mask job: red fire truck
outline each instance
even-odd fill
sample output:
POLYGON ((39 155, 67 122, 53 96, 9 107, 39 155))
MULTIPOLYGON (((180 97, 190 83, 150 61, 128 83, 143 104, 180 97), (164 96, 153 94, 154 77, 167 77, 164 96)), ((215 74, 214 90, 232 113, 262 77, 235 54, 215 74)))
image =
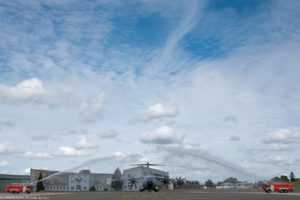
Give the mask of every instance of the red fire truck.
POLYGON ((289 183, 267 183, 263 185, 263 190, 268 193, 275 192, 284 193, 293 192, 294 190, 293 184, 289 183))
POLYGON ((32 187, 28 184, 16 183, 12 183, 14 184, 7 185, 5 189, 6 192, 11 193, 22 193, 20 192, 31 193, 32 191, 32 187))

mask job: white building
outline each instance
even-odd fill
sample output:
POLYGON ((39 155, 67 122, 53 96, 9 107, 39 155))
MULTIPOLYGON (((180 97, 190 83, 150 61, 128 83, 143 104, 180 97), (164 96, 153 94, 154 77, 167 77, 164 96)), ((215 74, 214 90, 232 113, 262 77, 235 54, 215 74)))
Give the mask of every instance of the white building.
POLYGON ((159 176, 157 177, 169 176, 169 174, 168 172, 157 169, 149 168, 143 166, 140 166, 136 167, 124 170, 123 173, 122 177, 124 181, 123 185, 123 189, 124 191, 128 191, 130 190, 135 191, 139 190, 143 183, 143 179, 144 177, 149 175, 152 176, 159 176), (137 180, 136 187, 134 186, 133 185, 132 189, 128 179, 130 178, 133 177, 137 180))
POLYGON ((253 184, 251 183, 243 182, 235 184, 226 182, 218 186, 216 186, 216 189, 249 189, 253 188, 253 184))
POLYGON ((227 182, 223 183, 221 185, 217 186, 216 185, 216 189, 233 189, 237 186, 235 184, 227 182))
POLYGON ((245 182, 241 182, 243 183, 237 183, 236 186, 237 189, 250 189, 254 188, 254 185, 251 183, 245 182))
MULTIPOLYGON (((97 173, 93 173, 89 170, 83 170, 78 173, 68 172, 64 172, 57 175, 51 177, 43 181, 45 187, 45 191, 89 191, 91 187, 95 187, 96 190, 101 191, 105 190, 109 190, 111 186, 112 174, 97 173)), ((41 173, 43 178, 48 177, 60 171, 55 171, 35 169, 31 169, 30 174, 30 181, 32 182, 37 181, 40 173, 41 173)))

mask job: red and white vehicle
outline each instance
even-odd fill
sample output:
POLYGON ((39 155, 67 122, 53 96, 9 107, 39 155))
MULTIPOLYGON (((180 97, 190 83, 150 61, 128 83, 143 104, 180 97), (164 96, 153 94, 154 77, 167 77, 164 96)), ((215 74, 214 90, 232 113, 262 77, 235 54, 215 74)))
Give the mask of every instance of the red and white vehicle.
POLYGON ((263 190, 268 193, 274 192, 285 193, 292 192, 294 191, 294 187, 293 184, 289 183, 267 183, 263 185, 263 190))
POLYGON ((20 193, 24 192, 26 193, 30 193, 32 192, 32 188, 31 185, 27 184, 18 183, 14 183, 14 184, 7 185, 5 189, 6 192, 11 193, 20 193))

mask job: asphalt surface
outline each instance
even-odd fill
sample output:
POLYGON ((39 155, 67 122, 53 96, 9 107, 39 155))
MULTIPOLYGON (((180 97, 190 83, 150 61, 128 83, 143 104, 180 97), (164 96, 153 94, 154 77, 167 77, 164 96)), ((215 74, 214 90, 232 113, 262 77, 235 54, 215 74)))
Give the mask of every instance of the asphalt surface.
POLYGON ((23 199, 46 200, 253 200, 300 200, 300 193, 293 193, 283 194, 275 193, 267 194, 263 192, 259 191, 214 191, 192 190, 181 190, 183 191, 159 192, 119 192, 88 192, 66 193, 43 193, 21 194, 10 194, 0 193, 0 199, 23 199))

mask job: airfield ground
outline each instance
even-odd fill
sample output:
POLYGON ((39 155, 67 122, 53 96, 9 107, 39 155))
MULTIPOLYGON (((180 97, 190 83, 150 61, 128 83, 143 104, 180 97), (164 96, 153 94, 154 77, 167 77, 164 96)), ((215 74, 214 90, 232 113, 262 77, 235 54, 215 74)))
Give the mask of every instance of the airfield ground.
POLYGON ((23 199, 46 200, 253 200, 300 200, 300 193, 296 192, 286 194, 282 194, 276 193, 267 194, 261 191, 225 191, 227 190, 220 191, 208 190, 210 191, 198 190, 179 190, 181 191, 161 192, 156 193, 154 192, 142 192, 144 193, 136 192, 89 192, 67 193, 43 193, 21 194, 12 194, 0 193, 0 199, 23 199))

